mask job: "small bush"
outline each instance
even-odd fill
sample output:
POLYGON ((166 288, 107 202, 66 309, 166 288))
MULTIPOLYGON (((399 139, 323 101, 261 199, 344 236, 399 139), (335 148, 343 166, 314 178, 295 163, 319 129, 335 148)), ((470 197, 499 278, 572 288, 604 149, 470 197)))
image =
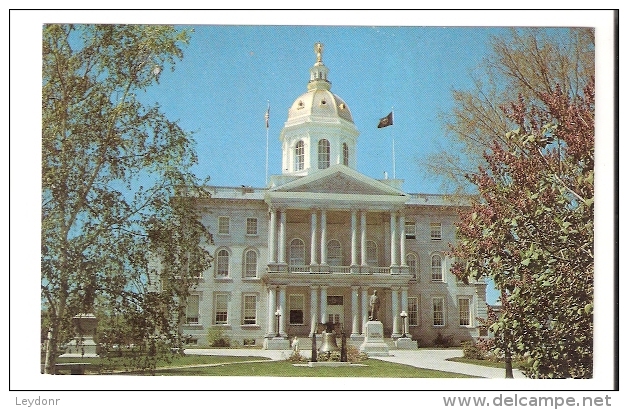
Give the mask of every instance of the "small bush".
POLYGON ((483 360, 485 359, 485 353, 472 341, 464 341, 462 343, 463 351, 463 355, 465 358, 483 360))
POLYGON ((208 342, 209 346, 214 347, 231 347, 231 342, 229 336, 225 335, 224 330, 218 327, 214 328, 210 327, 208 331, 208 342))
POLYGON ((287 361, 294 363, 308 362, 309 360, 308 358, 304 356, 298 351, 292 351, 291 355, 287 358, 287 361))
POLYGON ((332 362, 334 361, 339 362, 340 360, 340 355, 341 357, 340 351, 335 351, 331 352, 325 352, 321 353, 319 352, 317 356, 317 361, 322 362, 332 362))
POLYGON ((347 345, 347 361, 353 363, 361 362, 362 361, 368 359, 368 355, 366 353, 360 352, 358 348, 352 345, 347 345))
POLYGON ((444 336, 439 332, 433 342, 434 347, 441 347, 448 348, 452 346, 453 344, 453 335, 444 336))

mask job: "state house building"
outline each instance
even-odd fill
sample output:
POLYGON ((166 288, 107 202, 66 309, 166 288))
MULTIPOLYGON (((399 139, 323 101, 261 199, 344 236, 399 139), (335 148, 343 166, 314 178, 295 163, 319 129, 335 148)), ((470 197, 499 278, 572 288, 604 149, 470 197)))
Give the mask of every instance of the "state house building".
POLYGON ((266 188, 210 186, 211 198, 202 200, 203 221, 215 237, 209 249, 216 259, 189 298, 183 332, 200 344, 206 344, 208 328, 219 327, 235 342, 269 347, 267 341, 275 336, 308 338, 320 323, 341 323, 351 340, 361 340, 368 317, 368 298, 376 289, 381 302, 379 314, 386 338, 396 339, 404 333, 429 345, 439 333, 459 341, 479 336, 478 317, 486 317, 486 283, 462 284, 450 272, 451 260, 446 254, 449 244, 455 241, 455 223, 460 205, 440 195, 406 193, 402 189, 402 181, 394 179, 377 180, 361 174, 356 168, 356 148, 359 134, 347 103, 331 91, 327 68, 322 61, 322 45, 316 44, 317 60, 311 68, 307 91, 294 100, 279 138, 282 146, 282 174, 272 176, 266 188), (407 321, 399 315, 407 311, 407 321))

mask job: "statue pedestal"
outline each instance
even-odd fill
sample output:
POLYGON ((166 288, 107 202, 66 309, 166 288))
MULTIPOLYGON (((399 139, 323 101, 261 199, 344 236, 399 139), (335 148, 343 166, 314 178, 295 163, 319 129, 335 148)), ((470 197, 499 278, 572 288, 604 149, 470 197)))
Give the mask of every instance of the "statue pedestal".
POLYGON ((389 356, 389 352, 388 345, 384 342, 383 333, 383 324, 379 321, 367 321, 365 329, 365 336, 364 341, 360 347, 360 352, 365 353, 369 356, 389 356))
POLYGON ((402 350, 414 350, 418 348, 417 346, 417 342, 412 340, 410 337, 400 337, 395 341, 395 345, 397 349, 402 350))
POLYGON ((290 341, 286 338, 280 336, 280 337, 265 338, 263 344, 263 348, 266 350, 289 350, 291 349, 290 345, 290 341))
POLYGON ((60 357, 99 357, 97 350, 98 346, 93 339, 93 336, 97 326, 98 320, 93 314, 88 313, 86 314, 79 314, 73 317, 73 322, 78 331, 79 336, 75 337, 75 340, 69 344, 67 352, 60 357))

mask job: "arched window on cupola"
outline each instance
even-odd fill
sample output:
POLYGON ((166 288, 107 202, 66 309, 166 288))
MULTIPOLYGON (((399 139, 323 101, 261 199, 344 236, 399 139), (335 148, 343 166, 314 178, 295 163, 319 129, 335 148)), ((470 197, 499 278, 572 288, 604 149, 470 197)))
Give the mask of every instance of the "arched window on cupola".
POLYGON ((330 142, 326 139, 321 139, 318 143, 318 169, 327 169, 330 165, 330 142))
POLYGON ((299 171, 304 169, 304 160, 305 152, 304 147, 304 143, 301 139, 301 141, 298 141, 295 147, 295 165, 294 167, 295 171, 299 171))
POLYGON ((349 166, 349 149, 347 143, 343 143, 343 165, 348 166, 349 166))

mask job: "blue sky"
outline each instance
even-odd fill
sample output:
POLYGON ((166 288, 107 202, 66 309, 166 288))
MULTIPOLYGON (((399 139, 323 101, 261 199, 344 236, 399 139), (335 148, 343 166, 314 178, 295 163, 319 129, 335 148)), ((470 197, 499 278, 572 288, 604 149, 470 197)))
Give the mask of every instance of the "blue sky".
POLYGON ((211 185, 248 185, 260 187, 265 185, 265 163, 266 133, 264 118, 268 100, 271 106, 269 137, 269 174, 281 173, 281 150, 278 138, 287 116, 288 108, 306 89, 310 68, 316 60, 312 45, 318 41, 324 43, 323 61, 329 69, 333 92, 345 100, 361 133, 357 150, 358 171, 372 177, 381 179, 385 170, 392 177, 392 140, 395 139, 396 177, 405 180, 404 188, 407 192, 440 193, 439 183, 425 178, 422 159, 429 153, 448 147, 438 115, 452 108, 451 90, 471 88, 470 71, 475 70, 489 51, 490 36, 504 34, 505 28, 325 26, 196 26, 182 61, 177 63, 175 72, 163 71, 160 83, 149 90, 145 101, 159 101, 169 118, 178 120, 184 129, 195 132, 200 162, 195 171, 199 177, 211 176, 211 185), (393 110, 395 117, 393 127, 377 129, 378 120, 393 110))
MULTIPOLYGON (((323 62, 329 68, 332 91, 345 100, 352 112, 354 121, 360 132, 357 151, 358 170, 371 177, 382 178, 385 171, 393 177, 392 151, 393 139, 395 146, 395 176, 403 180, 405 192, 440 193, 439 181, 426 177, 423 167, 425 155, 448 147, 439 116, 452 108, 451 90, 472 88, 470 73, 475 70, 490 51, 490 37, 506 33, 504 28, 326 26, 205 26, 179 26, 194 29, 191 40, 174 72, 164 71, 159 83, 146 93, 146 101, 159 103, 170 119, 178 120, 184 129, 195 132, 199 162, 194 172, 201 178, 210 177, 210 184, 232 186, 247 185, 260 187, 265 185, 266 130, 264 116, 269 101, 271 106, 269 134, 269 175, 281 173, 281 147, 278 138, 287 116, 287 111, 297 97, 306 91, 310 67, 316 62, 313 46, 318 40, 324 44, 323 62), (394 126, 377 129, 378 119, 394 110, 394 126)), ((498 294, 489 288, 488 301, 495 304, 498 294)))

